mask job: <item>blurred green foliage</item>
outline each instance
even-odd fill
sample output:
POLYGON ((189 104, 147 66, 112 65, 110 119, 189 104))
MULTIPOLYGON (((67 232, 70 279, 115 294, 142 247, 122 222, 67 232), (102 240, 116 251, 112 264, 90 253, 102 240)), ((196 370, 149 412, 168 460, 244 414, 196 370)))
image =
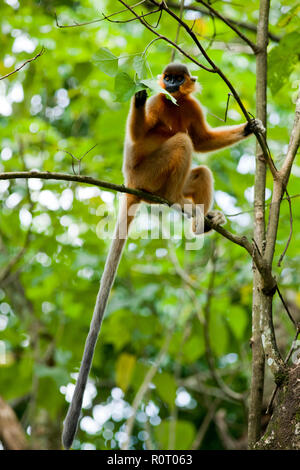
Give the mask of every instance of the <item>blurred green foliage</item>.
MULTIPOLYGON (((169 336, 169 345, 147 392, 139 406, 131 440, 131 448, 192 448, 206 416, 214 409, 199 449, 222 449, 225 445, 215 420, 217 411, 224 411, 228 432, 236 442, 244 442, 247 426, 245 407, 225 397, 211 376, 206 356, 203 321, 212 269, 211 253, 216 249, 218 256, 210 309, 209 336, 215 366, 223 381, 235 391, 248 394, 250 379, 250 360, 252 273, 250 259, 242 249, 215 234, 207 236, 202 249, 187 251, 185 239, 141 238, 146 229, 143 219, 139 217, 134 232, 137 236, 129 239, 111 295, 95 355, 81 421, 74 448, 118 449, 124 440, 124 426, 135 396, 169 336), (188 284, 180 275, 179 265, 190 279, 188 284)), ((44 47, 46 51, 42 56, 0 83, 0 171, 29 170, 72 172, 72 156, 79 158, 91 149, 81 161, 81 173, 120 184, 124 133, 130 98, 136 90, 146 86, 155 92, 156 77, 171 59, 172 49, 162 41, 152 42, 154 36, 137 22, 115 23, 111 20, 132 18, 126 12, 104 21, 102 14, 109 15, 122 9, 119 2, 86 0, 3 0, 0 9, 2 44, 0 58, 0 75, 7 74, 44 47), (55 13, 61 26, 103 19, 89 25, 64 28, 56 26, 55 13)), ((108 214, 114 221, 118 195, 73 183, 37 180, 0 181, 0 395, 13 406, 27 433, 32 448, 57 448, 60 444, 60 431, 80 361, 99 283, 109 245, 109 238, 99 238, 99 225, 108 214), (41 444, 39 429, 41 419, 51 432, 41 444)), ((294 101, 299 78, 300 31, 298 2, 273 0, 269 27, 282 40, 269 43, 268 138, 273 158, 279 167, 286 152, 294 110, 294 101)), ((253 198, 255 142, 253 137, 232 148, 207 155, 195 155, 194 162, 210 165, 215 177, 216 205, 229 215, 242 212, 239 216, 228 217, 227 229, 251 237, 253 218, 253 198)), ((248 110, 255 114, 255 58, 235 34, 217 19, 188 10, 183 16, 195 29, 208 53, 234 84, 248 110)), ((299 279, 299 198, 292 198, 293 237, 281 268, 275 267, 275 273, 292 309, 299 313, 300 297, 296 290, 299 279)), ((209 123, 213 126, 223 125, 218 118, 224 116, 228 91, 222 80, 189 63, 190 69, 200 85, 197 95, 206 110, 209 123)), ((257 24, 259 1, 243 4, 218 2, 219 11, 234 19, 257 24)), ((275 299, 275 321, 283 354, 288 348, 294 332, 277 298, 275 299)), ((277 263, 290 234, 288 201, 283 201, 275 257, 277 263)), ((163 13, 157 31, 175 40, 177 24, 163 13)), ((290 178, 289 195, 299 194, 299 156, 290 178)), ((230 102, 227 124, 241 123, 243 119, 236 102, 230 102)), ((184 32, 180 30, 179 43, 199 60, 203 60, 184 32)), ((270 200, 271 178, 268 174, 268 204, 270 200)), ((158 17, 146 17, 154 26, 158 17)), ((136 11, 149 11, 146 3, 136 11)), ((254 42, 254 32, 245 31, 254 42)), ((176 60, 187 61, 177 53, 176 60)))

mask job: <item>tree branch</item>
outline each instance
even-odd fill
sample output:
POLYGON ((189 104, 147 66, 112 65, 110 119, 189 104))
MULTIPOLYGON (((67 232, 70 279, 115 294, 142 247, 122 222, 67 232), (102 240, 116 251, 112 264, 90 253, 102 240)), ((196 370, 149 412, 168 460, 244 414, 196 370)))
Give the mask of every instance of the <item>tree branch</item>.
MULTIPOLYGON (((59 24, 58 19, 56 12, 54 14, 56 25, 57 27, 62 29, 65 28, 69 28, 80 27, 88 25, 97 23, 102 21, 107 20, 112 17, 127 11, 127 9, 123 9, 123 10, 116 12, 113 13, 107 16, 106 17, 103 13, 103 18, 99 18, 99 19, 88 21, 89 22, 76 23, 69 25, 63 25, 59 24)), ((134 8, 144 3, 145 3, 146 0, 141 0, 141 1, 131 6, 134 8)))
POLYGON ((281 201, 285 190, 286 190, 293 162, 296 156, 300 141, 300 86, 296 103, 295 116, 290 138, 287 154, 281 169, 277 172, 278 176, 275 180, 272 197, 272 203, 270 207, 269 220, 267 234, 267 240, 265 253, 265 257, 268 263, 271 265, 273 260, 279 220, 280 208, 281 201))
POLYGON ((300 141, 300 87, 299 85, 297 100, 296 98, 296 103, 295 116, 293 126, 291 133, 290 140, 286 157, 279 174, 283 181, 283 184, 286 188, 289 177, 292 165, 299 147, 300 141))
MULTIPOLYGON (((43 172, 32 170, 33 171, 7 172, 0 173, 0 180, 4 180, 30 178, 78 182, 92 185, 106 189, 136 195, 142 200, 155 203, 168 205, 176 210, 184 211, 175 204, 161 197, 138 189, 128 188, 123 185, 119 185, 99 180, 89 176, 50 172, 43 172)), ((238 236, 230 232, 220 225, 212 223, 211 220, 205 217, 205 222, 208 226, 210 228, 216 231, 230 241, 246 249, 247 251, 253 259, 264 280, 264 288, 266 292, 270 292, 276 289, 276 282, 272 275, 268 265, 253 244, 244 236, 238 236)), ((194 209, 192 215, 196 215, 194 209)), ((185 214, 190 217, 190 214, 185 214)))
MULTIPOLYGON (((252 32, 257 34, 257 27, 255 24, 247 23, 242 21, 238 21, 228 17, 224 15, 222 16, 232 24, 236 26, 252 32)), ((185 10, 198 12, 206 16, 210 14, 203 8, 193 5, 185 5, 185 10)), ((278 36, 270 32, 268 32, 268 36, 271 40, 275 42, 279 42, 281 38, 278 36)), ((168 1, 168 6, 171 8, 175 9, 179 9, 180 7, 179 5, 173 2, 168 1)))
MULTIPOLYGON (((170 44, 177 49, 177 50, 191 61, 197 65, 201 68, 209 72, 214 73, 217 71, 213 69, 211 69, 202 64, 187 53, 179 46, 174 42, 165 36, 161 35, 154 30, 148 23, 144 21, 142 17, 137 14, 133 9, 122 0, 117 0, 121 3, 138 19, 145 27, 158 37, 170 44)), ((155 2, 156 7, 160 6, 163 10, 167 9, 164 2, 160 3, 159 2, 155 2)), ((204 52, 204 56, 208 57, 201 45, 201 48, 204 52)), ((197 40, 196 36, 194 35, 196 39, 197 40)))
MULTIPOLYGON (((262 304, 264 299, 263 286, 263 279, 260 272, 257 271, 254 265, 253 280, 252 323, 252 366, 249 407, 248 420, 248 445, 250 449, 260 437, 261 433, 261 416, 263 399, 265 366, 265 355, 261 335, 262 304)), ((257 44, 259 52, 256 55, 256 114, 266 128, 267 127, 266 112, 267 62, 268 22, 269 12, 269 0, 263 1, 260 5, 259 18, 257 30, 257 44)), ((254 186, 254 231, 253 236, 258 249, 262 254, 265 241, 265 201, 266 169, 266 159, 262 158, 260 146, 256 144, 256 166, 254 186)))
POLYGON ((32 58, 31 58, 27 60, 22 64, 14 70, 1 77, 0 76, 0 80, 6 79, 8 77, 16 73, 20 70, 26 65, 31 62, 35 60, 39 57, 44 54, 46 48, 42 47, 41 51, 32 58))
POLYGON ((6 172, 0 173, 0 180, 21 179, 25 179, 30 178, 51 180, 70 181, 88 184, 92 185, 106 189, 135 195, 150 202, 172 205, 169 201, 153 194, 131 188, 128 188, 123 185, 119 185, 99 180, 95 178, 88 176, 69 174, 63 173, 49 172, 47 171, 43 172, 32 170, 33 171, 6 172))
POLYGON ((215 16, 222 21, 231 29, 244 41, 250 46, 254 53, 258 53, 258 48, 256 44, 252 42, 249 38, 242 33, 231 20, 222 15, 209 4, 201 0, 196 0, 198 4, 199 2, 203 5, 215 16))

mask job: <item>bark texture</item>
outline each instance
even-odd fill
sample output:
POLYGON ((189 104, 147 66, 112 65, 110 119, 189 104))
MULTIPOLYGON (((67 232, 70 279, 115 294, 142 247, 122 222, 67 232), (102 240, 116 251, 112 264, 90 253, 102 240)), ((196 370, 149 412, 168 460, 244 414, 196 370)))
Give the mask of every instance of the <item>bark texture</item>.
POLYGON ((266 432, 253 448, 260 450, 300 450, 300 362, 299 364, 287 370, 285 374, 278 378, 282 383, 279 390, 277 401, 274 407, 274 411, 267 428, 266 432))

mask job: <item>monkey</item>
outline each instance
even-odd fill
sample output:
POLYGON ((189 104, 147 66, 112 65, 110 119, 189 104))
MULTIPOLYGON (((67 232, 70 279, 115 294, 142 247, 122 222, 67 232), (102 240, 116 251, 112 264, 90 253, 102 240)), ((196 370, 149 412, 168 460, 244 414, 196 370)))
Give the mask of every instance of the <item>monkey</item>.
MULTIPOLYGON (((191 76, 187 67, 179 63, 171 63, 164 69, 159 81, 160 86, 176 99, 176 105, 163 92, 148 98, 146 89, 140 90, 133 96, 127 120, 124 148, 123 171, 125 185, 129 188, 142 190, 162 197, 183 208, 187 205, 195 207, 202 204, 205 216, 216 224, 223 224, 226 220, 220 211, 211 211, 213 196, 213 175, 209 168, 202 165, 191 169, 193 152, 209 152, 230 146, 248 137, 255 131, 264 132, 261 121, 254 119, 239 125, 211 128, 207 122, 200 103, 192 94, 195 90, 196 77, 191 76)), ((94 351, 110 291, 112 287, 127 236, 129 227, 133 219, 138 206, 142 199, 132 194, 127 194, 122 199, 113 238, 104 269, 89 332, 86 340, 83 357, 73 397, 64 424, 62 440, 65 448, 70 448, 76 431, 82 404, 83 395, 91 365, 94 351)), ((197 233, 201 233, 201 214, 197 213, 193 218, 193 230, 197 233)), ((210 228, 204 224, 204 233, 210 228)))

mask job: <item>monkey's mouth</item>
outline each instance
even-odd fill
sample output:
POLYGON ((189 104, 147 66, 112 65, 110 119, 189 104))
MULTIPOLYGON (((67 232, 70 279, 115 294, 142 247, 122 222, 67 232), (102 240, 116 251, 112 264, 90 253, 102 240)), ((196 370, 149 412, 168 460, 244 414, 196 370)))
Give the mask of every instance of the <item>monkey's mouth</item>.
POLYGON ((174 93, 178 91, 179 91, 179 86, 175 85, 167 85, 166 87, 166 91, 170 93, 174 93))

